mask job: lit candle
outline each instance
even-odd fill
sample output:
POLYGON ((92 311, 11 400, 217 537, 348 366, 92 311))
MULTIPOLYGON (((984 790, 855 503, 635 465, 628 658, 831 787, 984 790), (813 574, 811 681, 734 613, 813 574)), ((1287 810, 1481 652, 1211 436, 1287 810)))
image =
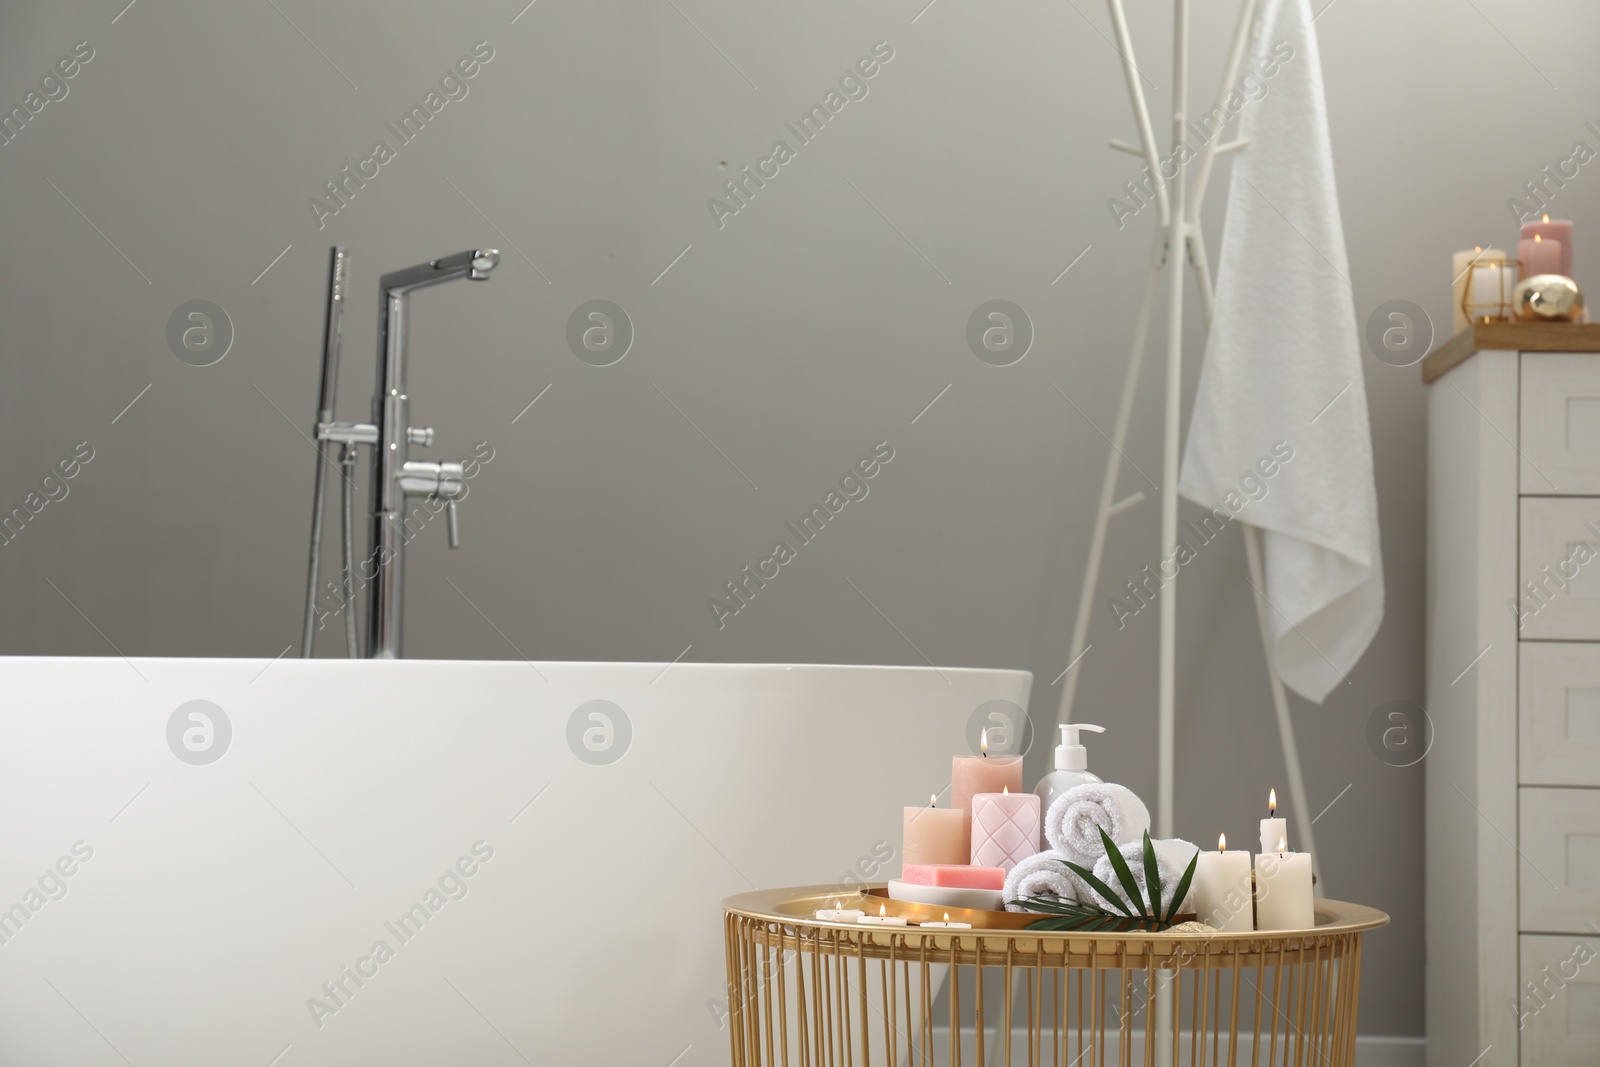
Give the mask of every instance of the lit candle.
MULTIPOLYGON (((1548 214, 1544 214, 1541 222, 1531 222, 1522 224, 1520 234, 1522 238, 1542 237, 1544 242, 1559 242, 1560 247, 1559 266, 1548 273, 1556 273, 1571 277, 1573 262, 1573 222, 1569 220, 1551 220, 1548 214)), ((1538 273, 1530 269, 1524 273, 1529 275, 1538 273)))
POLYGON ((843 907, 842 901, 836 901, 834 909, 820 909, 815 912, 815 919, 823 921, 831 921, 849 923, 854 923, 866 914, 860 909, 847 909, 843 907))
POLYGON ((980 793, 996 793, 1005 790, 1021 794, 1022 788, 1023 762, 1020 756, 988 756, 987 729, 980 733, 980 756, 957 756, 952 758, 952 808, 961 809, 965 814, 963 820, 962 861, 970 857, 972 797, 980 793))
POLYGON ((1211 853, 1199 852, 1194 877, 1198 920, 1225 932, 1249 932, 1253 930, 1250 853, 1246 850, 1226 851, 1226 837, 1219 834, 1218 851, 1211 853))
POLYGON ((1272 851, 1277 847, 1280 840, 1286 840, 1286 819, 1275 817, 1276 805, 1276 794, 1274 788, 1269 791, 1269 817, 1260 821, 1260 851, 1264 853, 1272 851))
POLYGON ((1505 321, 1510 317, 1512 294, 1518 279, 1516 263, 1502 259, 1489 260, 1487 254, 1473 266, 1468 282, 1467 306, 1476 322, 1505 321))
POLYGON ((1308 930, 1314 926, 1313 877, 1311 857, 1309 853, 1286 852, 1286 840, 1280 839, 1277 850, 1263 853, 1256 858, 1255 874, 1256 929, 1261 931, 1276 930, 1308 930))
POLYGON ((929 807, 904 807, 902 860, 907 864, 961 864, 966 862, 968 857, 965 850, 966 812, 958 808, 936 809, 936 796, 930 796, 929 807))
POLYGON ((886 910, 886 905, 880 905, 880 911, 878 915, 861 915, 855 920, 859 924, 891 926, 908 926, 908 920, 900 916, 888 916, 886 910))
POLYGON ((1518 243, 1518 257, 1522 263, 1524 276, 1528 277, 1545 274, 1563 274, 1563 243, 1554 239, 1546 240, 1542 234, 1536 233, 1531 237, 1525 237, 1518 243))
POLYGON ((925 928, 971 929, 973 924, 961 922, 950 922, 948 913, 944 913, 944 921, 939 921, 925 922, 919 925, 925 928))
POLYGON ((1040 829, 1040 798, 1034 793, 1011 793, 1008 788, 999 793, 980 793, 973 797, 970 858, 973 866, 996 868, 1009 872, 1016 864, 1038 852, 1040 829))
POLYGON ((1472 267, 1476 261, 1485 255, 1485 249, 1480 246, 1470 250, 1455 252, 1452 261, 1452 287, 1453 333, 1458 333, 1467 327, 1468 321, 1463 308, 1463 304, 1472 267))

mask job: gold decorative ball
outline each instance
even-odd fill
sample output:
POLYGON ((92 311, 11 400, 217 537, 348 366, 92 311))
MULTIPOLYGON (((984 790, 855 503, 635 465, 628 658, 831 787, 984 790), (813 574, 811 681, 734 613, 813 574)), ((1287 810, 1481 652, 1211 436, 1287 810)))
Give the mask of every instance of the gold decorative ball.
POLYGON ((1574 280, 1563 275, 1545 274, 1525 278, 1515 287, 1512 303, 1517 320, 1530 322, 1551 321, 1575 322, 1582 320, 1585 303, 1582 291, 1574 280))

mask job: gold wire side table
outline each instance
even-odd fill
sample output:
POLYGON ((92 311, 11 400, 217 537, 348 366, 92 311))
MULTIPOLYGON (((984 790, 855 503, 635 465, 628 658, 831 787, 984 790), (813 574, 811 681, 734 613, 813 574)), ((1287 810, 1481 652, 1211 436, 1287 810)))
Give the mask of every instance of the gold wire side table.
POLYGON ((733 1067, 929 1067, 933 1065, 1103 1067, 1107 1066, 1350 1067, 1354 1062, 1363 933, 1389 922, 1381 910, 1318 898, 1314 930, 1241 934, 1149 932, 1045 932, 1024 929, 1036 916, 945 909, 888 900, 880 886, 862 895, 845 895, 825 885, 740 894, 724 901, 730 1035, 733 1067), (847 906, 924 921, 972 922, 972 929, 860 925, 814 920, 814 913, 844 898, 847 906))

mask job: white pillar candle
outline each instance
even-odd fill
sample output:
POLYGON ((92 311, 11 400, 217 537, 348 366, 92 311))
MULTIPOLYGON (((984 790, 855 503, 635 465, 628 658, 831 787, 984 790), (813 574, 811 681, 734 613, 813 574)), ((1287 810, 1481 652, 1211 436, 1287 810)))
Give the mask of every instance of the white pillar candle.
POLYGON ((1269 817, 1260 821, 1260 853, 1278 850, 1281 842, 1286 843, 1286 819, 1275 817, 1276 801, 1275 787, 1269 791, 1269 817))
POLYGON ((844 908, 841 901, 836 901, 835 907, 830 909, 820 909, 815 912, 815 919, 823 921, 831 921, 849 923, 854 923, 866 913, 860 909, 844 908))
POLYGON ((1198 920, 1224 932, 1251 932, 1253 928, 1250 854, 1245 850, 1226 851, 1225 835, 1221 835, 1217 852, 1199 852, 1193 882, 1196 899, 1198 920))
POLYGON ((1040 833, 1040 799, 1035 793, 980 793, 972 796, 971 841, 970 861, 973 866, 999 868, 1009 873, 1016 864, 1038 852, 1040 833))
POLYGON ((1314 927, 1313 880, 1311 856, 1307 853, 1272 851, 1257 856, 1255 869, 1256 928, 1261 931, 1278 930, 1308 930, 1314 927))
POLYGON ((1455 252, 1452 262, 1452 289, 1453 333, 1460 333, 1468 324, 1463 305, 1470 274, 1474 263, 1485 254, 1485 249, 1478 247, 1471 250, 1455 252))
POLYGON ((973 924, 962 922, 950 922, 948 913, 944 913, 944 921, 938 921, 926 922, 919 924, 924 928, 967 929, 971 929, 973 924))

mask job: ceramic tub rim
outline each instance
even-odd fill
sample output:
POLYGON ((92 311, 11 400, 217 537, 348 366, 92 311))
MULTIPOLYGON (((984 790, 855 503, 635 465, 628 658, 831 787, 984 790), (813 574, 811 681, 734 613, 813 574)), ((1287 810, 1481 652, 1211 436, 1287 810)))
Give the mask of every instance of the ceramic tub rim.
POLYGON ((225 664, 274 662, 275 668, 364 664, 387 670, 411 667, 475 667, 526 666, 558 668, 602 668, 632 670, 672 668, 672 673, 686 671, 717 674, 743 672, 782 673, 847 673, 874 672, 1006 676, 1025 679, 1031 686, 1033 671, 1017 668, 965 667, 896 664, 892 665, 807 663, 664 661, 490 659, 411 659, 386 660, 319 657, 308 659, 286 653, 276 659, 269 657, 221 656, 217 657, 177 656, 96 656, 0 655, 0 666, 12 665, 111 662, 225 664))

